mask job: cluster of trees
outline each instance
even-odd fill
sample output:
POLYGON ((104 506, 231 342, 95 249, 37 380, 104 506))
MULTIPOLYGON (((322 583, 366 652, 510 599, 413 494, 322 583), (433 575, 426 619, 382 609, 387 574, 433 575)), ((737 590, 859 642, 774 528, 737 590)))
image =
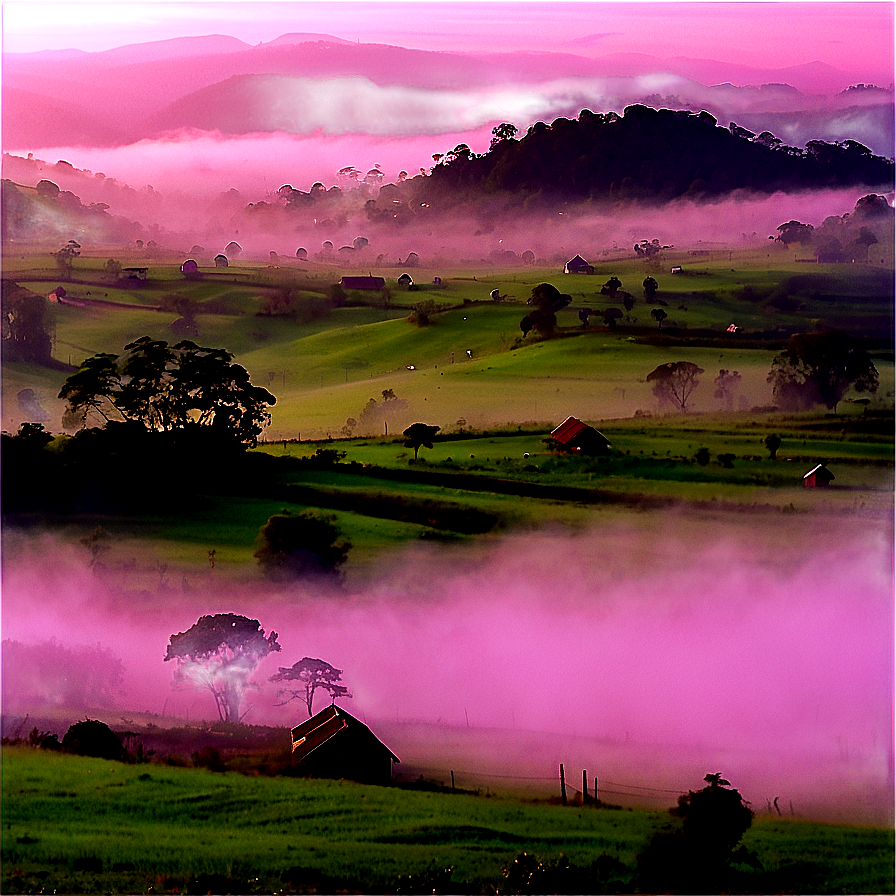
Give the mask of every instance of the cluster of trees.
POLYGON ((438 160, 429 177, 408 181, 416 187, 416 200, 445 203, 467 201, 472 195, 511 194, 530 203, 538 199, 588 200, 627 199, 660 202, 682 197, 712 197, 740 189, 763 192, 849 185, 891 185, 894 174, 894 161, 876 156, 856 141, 833 143, 810 141, 803 150, 787 146, 768 132, 756 135, 739 127, 721 128, 710 114, 631 105, 620 116, 615 113, 596 114, 584 109, 576 119, 559 118, 551 124, 535 123, 519 141, 508 137, 494 141, 488 152, 478 156, 462 145, 438 160))
POLYGON ((33 644, 27 644, 6 638, 2 644, 2 700, 5 711, 13 711, 20 706, 44 706, 93 707, 111 705, 123 681, 124 670, 121 660, 100 644, 92 646, 67 646, 52 639, 33 644))
MULTIPOLYGON (((840 331, 829 331, 820 333, 796 334, 790 338, 785 348, 774 359, 766 381, 772 385, 775 403, 779 409, 787 411, 804 410, 820 404, 833 411, 849 390, 873 394, 878 389, 878 372, 871 358, 858 339, 840 331)), ((668 406, 685 413, 692 395, 705 371, 694 362, 678 361, 659 365, 645 377, 661 407, 668 406)), ((714 381, 715 387, 714 397, 722 401, 726 410, 731 410, 742 377, 738 372, 721 369, 714 381)), ((773 448, 767 445, 773 458, 779 444, 773 448)))
POLYGON ((174 345, 145 336, 125 346, 123 356, 101 353, 85 359, 76 373, 67 378, 59 394, 67 403, 69 418, 83 425, 97 424, 101 426, 117 421, 139 425, 151 432, 170 432, 201 428, 222 438, 249 447, 254 446, 271 417, 267 409, 277 401, 267 390, 253 385, 245 368, 231 362, 233 356, 224 349, 206 348, 186 340, 174 345))
MULTIPOLYGON (((242 720, 241 706, 247 690, 260 688, 250 680, 263 658, 282 649, 276 631, 266 635, 258 620, 231 613, 203 616, 187 631, 171 635, 164 660, 175 662, 174 687, 208 690, 213 696, 221 720, 236 723, 242 720)), ((287 696, 282 705, 293 699, 302 699, 311 717, 315 692, 326 691, 332 700, 351 696, 347 688, 340 683, 342 671, 319 659, 305 657, 290 667, 281 667, 269 680, 273 682, 291 682, 299 685, 280 689, 278 696, 287 696)))

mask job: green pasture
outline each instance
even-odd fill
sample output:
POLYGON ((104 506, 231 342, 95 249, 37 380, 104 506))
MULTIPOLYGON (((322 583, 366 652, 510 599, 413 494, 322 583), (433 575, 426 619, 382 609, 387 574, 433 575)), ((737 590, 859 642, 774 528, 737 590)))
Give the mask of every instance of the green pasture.
MULTIPOLYGON (((563 856, 580 868, 609 855, 618 862, 615 873, 624 889, 633 876, 638 855, 657 826, 669 818, 663 812, 566 807, 542 803, 358 785, 347 782, 257 777, 154 765, 127 765, 103 760, 54 754, 22 747, 3 748, 3 892, 192 892, 201 876, 215 892, 290 892, 311 885, 326 891, 418 892, 437 881, 450 892, 491 892, 502 883, 502 868, 524 851, 547 861, 563 856)), ((752 892, 781 892, 780 886, 808 886, 816 893, 885 893, 893 890, 893 832, 885 829, 759 818, 743 839, 744 846, 755 851, 763 869, 752 892)))

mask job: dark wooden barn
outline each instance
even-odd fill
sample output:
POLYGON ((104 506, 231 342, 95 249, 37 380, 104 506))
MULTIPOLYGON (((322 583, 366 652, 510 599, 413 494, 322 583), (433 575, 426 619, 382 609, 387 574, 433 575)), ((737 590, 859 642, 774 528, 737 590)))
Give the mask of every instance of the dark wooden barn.
POLYGON ((595 269, 587 261, 577 254, 564 265, 564 273, 568 274, 572 273, 589 274, 593 274, 595 269))
POLYGON ((387 784, 391 781, 393 764, 400 761, 371 731, 368 727, 334 704, 292 729, 292 759, 310 776, 323 778, 346 779, 368 784, 387 784))
POLYGON ((567 450, 587 454, 607 453, 612 447, 610 442, 597 430, 574 417, 570 416, 549 434, 552 438, 567 450))
POLYGON ((804 486, 808 488, 827 487, 835 477, 823 464, 819 464, 805 474, 803 478, 804 486))

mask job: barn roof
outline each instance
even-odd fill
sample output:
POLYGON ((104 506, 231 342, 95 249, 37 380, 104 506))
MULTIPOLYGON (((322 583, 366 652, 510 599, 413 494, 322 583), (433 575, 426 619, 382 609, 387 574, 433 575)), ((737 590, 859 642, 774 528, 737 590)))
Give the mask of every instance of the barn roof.
POLYGON ((589 427, 577 418, 570 416, 550 433, 552 437, 563 444, 565 444, 580 434, 589 427))
POLYGON ((588 265, 588 263, 581 255, 577 254, 567 262, 568 266, 588 265))
POLYGON ((292 730, 292 751, 296 758, 300 761, 343 731, 349 729, 363 735, 369 736, 371 743, 379 746, 396 762, 401 761, 371 732, 368 727, 335 704, 331 705, 292 730))
POLYGON ((806 480, 815 475, 819 475, 829 480, 833 480, 835 477, 826 467, 824 463, 820 463, 804 475, 802 479, 806 480))

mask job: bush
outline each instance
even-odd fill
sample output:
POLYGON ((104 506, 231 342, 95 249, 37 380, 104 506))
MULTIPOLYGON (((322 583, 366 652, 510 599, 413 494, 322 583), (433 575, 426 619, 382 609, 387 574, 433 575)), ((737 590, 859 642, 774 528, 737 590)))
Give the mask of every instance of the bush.
POLYGON ((126 752, 119 737, 105 724, 96 720, 87 719, 71 726, 66 733, 62 742, 62 747, 64 751, 78 755, 95 757, 113 760, 124 761, 126 757, 126 752))

